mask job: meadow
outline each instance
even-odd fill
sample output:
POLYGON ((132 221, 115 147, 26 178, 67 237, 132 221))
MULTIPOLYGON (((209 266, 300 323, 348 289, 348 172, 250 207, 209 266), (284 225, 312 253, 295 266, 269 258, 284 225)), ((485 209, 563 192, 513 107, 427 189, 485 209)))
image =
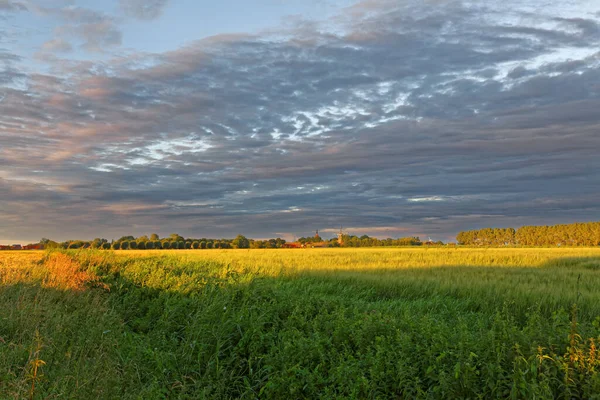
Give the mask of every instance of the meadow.
POLYGON ((414 248, 108 251, 0 252, 0 399, 19 399, 177 399, 426 398, 430 399, 477 398, 549 399, 600 398, 600 358, 595 347, 600 339, 600 248, 522 249, 414 248))

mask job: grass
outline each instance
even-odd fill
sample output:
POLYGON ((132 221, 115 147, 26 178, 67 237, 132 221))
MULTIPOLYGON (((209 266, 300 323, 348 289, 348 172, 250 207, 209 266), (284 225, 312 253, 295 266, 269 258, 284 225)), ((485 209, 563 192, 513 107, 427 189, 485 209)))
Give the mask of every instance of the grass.
POLYGON ((155 398, 529 398, 600 398, 600 363, 596 348, 600 333, 600 249, 425 249, 361 249, 56 252, 0 252, 0 398, 150 399, 155 398))

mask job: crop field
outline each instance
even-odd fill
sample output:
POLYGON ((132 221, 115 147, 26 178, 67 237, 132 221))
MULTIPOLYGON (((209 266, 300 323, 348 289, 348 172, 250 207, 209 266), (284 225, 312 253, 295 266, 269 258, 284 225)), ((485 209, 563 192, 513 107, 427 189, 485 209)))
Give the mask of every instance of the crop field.
POLYGON ((600 339, 600 248, 525 249, 411 248, 362 248, 358 249, 104 251, 0 251, 0 399, 176 399, 429 398, 433 399, 476 398, 552 399, 600 398, 600 359, 596 347, 600 339))

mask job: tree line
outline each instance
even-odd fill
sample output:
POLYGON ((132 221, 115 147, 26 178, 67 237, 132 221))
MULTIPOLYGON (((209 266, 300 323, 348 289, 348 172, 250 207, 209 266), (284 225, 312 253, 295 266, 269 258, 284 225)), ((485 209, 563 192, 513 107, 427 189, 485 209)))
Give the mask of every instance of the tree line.
POLYGON ((238 235, 235 239, 185 238, 180 235, 175 233, 165 238, 160 238, 158 234, 153 233, 149 237, 145 235, 140 237, 128 236, 124 236, 114 241, 109 241, 103 238, 97 238, 91 241, 75 240, 68 240, 64 242, 55 242, 46 238, 42 239, 40 243, 46 248, 79 249, 84 249, 89 248, 93 249, 116 250, 143 250, 166 249, 218 249, 249 248, 281 248, 287 242, 283 239, 255 240, 249 239, 242 235, 238 235))
MULTIPOLYGON (((338 238, 333 238, 325 240, 318 235, 309 237, 302 237, 298 239, 298 242, 304 245, 317 244, 317 243, 324 244, 328 247, 371 247, 394 246, 420 246, 424 244, 419 237, 405 237, 393 239, 392 238, 380 239, 366 235, 360 236, 344 234, 342 237, 342 243, 338 243, 338 238)), ((439 241, 430 243, 443 246, 443 242, 439 241)))
MULTIPOLYGON (((144 235, 139 237, 129 236, 124 236, 116 240, 110 241, 104 238, 97 238, 91 241, 77 240, 69 240, 62 242, 56 242, 46 238, 39 242, 47 249, 55 248, 70 249, 137 250, 172 249, 273 249, 286 247, 286 240, 279 238, 261 240, 249 239, 242 235, 239 235, 233 239, 185 238, 175 233, 161 239, 158 234, 153 233, 149 236, 144 235)), ((318 236, 301 237, 296 242, 307 247, 314 245, 325 247, 368 247, 401 246, 443 245, 443 242, 422 242, 419 237, 407 237, 392 239, 393 238, 380 239, 366 235, 359 236, 344 234, 342 238, 342 243, 338 243, 338 238, 324 239, 318 236)))
POLYGON ((465 231, 459 232, 456 238, 459 245, 480 246, 596 246, 600 245, 600 222, 589 222, 585 223, 564 224, 548 226, 524 226, 515 230, 514 228, 488 228, 477 230, 465 231))

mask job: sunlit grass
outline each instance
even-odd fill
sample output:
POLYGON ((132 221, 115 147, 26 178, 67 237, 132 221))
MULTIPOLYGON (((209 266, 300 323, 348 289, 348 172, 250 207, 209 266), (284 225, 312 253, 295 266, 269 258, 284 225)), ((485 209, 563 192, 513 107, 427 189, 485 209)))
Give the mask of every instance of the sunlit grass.
POLYGON ((600 392, 599 364, 595 346, 600 335, 600 248, 557 249, 363 248, 353 249, 259 250, 219 250, 32 252, 0 252, 0 388, 1 398, 25 398, 33 392, 35 398, 388 398, 524 398, 587 397, 600 392))

